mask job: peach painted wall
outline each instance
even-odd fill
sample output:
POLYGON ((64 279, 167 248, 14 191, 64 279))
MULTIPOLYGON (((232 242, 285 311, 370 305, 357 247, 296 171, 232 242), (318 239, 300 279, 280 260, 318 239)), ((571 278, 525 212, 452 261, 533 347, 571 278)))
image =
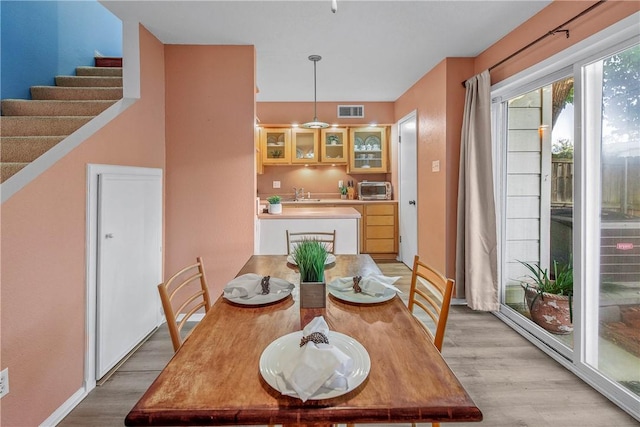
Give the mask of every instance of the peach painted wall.
POLYGON ((86 295, 86 164, 92 163, 164 168, 165 159, 164 138, 164 73, 162 44, 142 28, 140 38, 141 64, 141 99, 2 205, 2 299, 1 304, 2 368, 10 367, 10 394, 2 399, 2 426, 38 426, 75 393, 83 387, 85 344, 88 333, 85 329, 86 295))
MULTIPOLYGON (((610 0, 567 26, 570 30, 570 37, 566 38, 563 33, 548 37, 536 45, 491 71, 491 80, 493 85, 561 51, 636 12, 640 10, 640 1, 630 1, 610 0)), ((576 1, 560 1, 556 0, 520 26, 476 57, 475 64, 475 72, 469 74, 467 78, 490 67, 549 31, 557 27, 586 9, 596 2, 576 1)))
POLYGON ((461 85, 461 75, 472 69, 473 60, 466 58, 446 58, 418 81, 396 101, 395 116, 397 120, 417 109, 418 132, 417 137, 418 167, 418 198, 423 202, 418 205, 418 254, 426 261, 450 277, 454 276, 455 260, 455 233, 458 167, 461 117, 464 104, 464 90, 461 85), (440 172, 431 172, 431 166, 434 160, 440 161, 440 172), (450 251, 453 244, 453 259, 450 251))
POLYGON ((339 198, 338 181, 342 179, 345 186, 348 180, 354 181, 354 185, 363 180, 374 181, 390 181, 390 174, 356 174, 350 175, 346 173, 346 166, 334 166, 264 166, 264 173, 258 176, 258 196, 265 198, 271 195, 276 194, 286 198, 293 197, 293 187, 305 189, 305 198, 310 191, 312 198, 339 198), (281 189, 272 189, 273 181, 281 181, 281 189))
MULTIPOLYGON (((371 123, 384 124, 390 124, 394 123, 394 102, 317 102, 317 115, 319 120, 332 124, 343 126, 348 126, 367 125, 371 123), (364 118, 337 118, 337 105, 364 105, 364 118)), ((256 106, 257 116, 259 120, 259 124, 284 125, 290 125, 294 123, 302 123, 307 122, 313 119, 314 110, 314 106, 313 102, 258 102, 256 106)))
POLYGON ((446 202, 446 245, 445 249, 447 277, 455 277, 457 226, 457 204, 459 173, 461 133, 466 91, 461 82, 465 80, 474 63, 473 58, 447 58, 446 107, 447 126, 446 137, 446 187, 455 191, 447 191, 446 202))
POLYGON ((253 46, 218 46, 166 45, 165 50, 166 97, 166 144, 167 160, 165 270, 167 274, 195 261, 196 256, 203 256, 210 287, 215 298, 228 281, 234 277, 253 252, 255 201, 254 127, 255 109, 255 54, 253 46))

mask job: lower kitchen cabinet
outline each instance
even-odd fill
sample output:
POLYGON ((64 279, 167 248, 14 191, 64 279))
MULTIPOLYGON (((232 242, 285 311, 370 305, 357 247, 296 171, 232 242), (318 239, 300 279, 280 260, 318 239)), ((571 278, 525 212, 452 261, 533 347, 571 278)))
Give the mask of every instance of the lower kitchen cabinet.
POLYGON ((399 246, 398 237, 398 211, 396 202, 361 202, 352 204, 347 202, 330 203, 323 201, 321 202, 307 202, 286 204, 287 208, 320 207, 350 207, 355 209, 361 214, 360 227, 360 242, 359 247, 360 253, 365 253, 377 260, 397 260, 399 246))
POLYGON ((396 259, 398 252, 398 232, 397 203, 377 203, 364 205, 362 244, 361 252, 370 254, 375 259, 396 259))

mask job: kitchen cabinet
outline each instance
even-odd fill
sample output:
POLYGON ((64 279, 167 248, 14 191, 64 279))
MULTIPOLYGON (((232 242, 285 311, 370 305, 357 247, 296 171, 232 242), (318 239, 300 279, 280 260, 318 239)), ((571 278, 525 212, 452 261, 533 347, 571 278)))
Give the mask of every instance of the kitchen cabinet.
POLYGON ((306 164, 317 163, 319 159, 318 140, 318 134, 317 130, 313 129, 293 128, 291 131, 291 163, 296 164, 306 164))
POLYGON ((347 151, 348 147, 348 128, 329 128, 321 130, 320 142, 321 152, 320 162, 327 164, 346 164, 348 159, 347 151))
POLYGON ((350 128, 349 149, 349 164, 348 173, 385 173, 389 170, 387 164, 388 150, 387 137, 388 127, 382 126, 370 126, 366 127, 350 128))
POLYGON ((263 165, 284 164, 290 164, 291 160, 291 129, 285 128, 261 128, 260 133, 260 147, 263 165))
POLYGON ((398 253, 398 232, 397 203, 373 203, 364 205, 362 246, 362 252, 370 254, 375 258, 391 258, 395 259, 398 253))
POLYGON ((358 211, 362 217, 360 224, 359 234, 360 238, 359 245, 360 253, 366 253, 371 255, 373 259, 382 260, 395 260, 398 255, 399 244, 398 235, 398 211, 396 202, 387 202, 377 201, 373 202, 361 201, 357 203, 351 203, 348 201, 340 201, 332 202, 325 200, 318 202, 311 201, 286 204, 286 208, 330 207, 351 207, 358 211))

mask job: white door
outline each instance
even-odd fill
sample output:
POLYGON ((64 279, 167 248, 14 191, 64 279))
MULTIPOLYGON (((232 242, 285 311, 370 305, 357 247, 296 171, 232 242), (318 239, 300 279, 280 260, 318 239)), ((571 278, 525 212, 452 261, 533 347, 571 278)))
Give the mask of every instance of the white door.
POLYGON ((400 244, 400 257, 402 262, 409 267, 413 267, 413 259, 418 250, 417 219, 417 133, 416 111, 398 121, 399 145, 399 222, 400 244))
POLYGON ((162 280, 162 258, 161 253, 162 231, 162 180, 160 175, 102 174, 98 176, 97 278, 96 361, 96 378, 101 378, 125 356, 159 324, 160 308, 157 286, 162 280))

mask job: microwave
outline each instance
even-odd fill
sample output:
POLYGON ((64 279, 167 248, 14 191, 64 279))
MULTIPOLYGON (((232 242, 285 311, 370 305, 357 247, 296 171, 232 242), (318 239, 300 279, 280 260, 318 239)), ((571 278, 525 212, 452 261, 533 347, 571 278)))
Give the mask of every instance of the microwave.
POLYGON ((358 198, 361 200, 391 200, 392 196, 392 188, 390 182, 373 182, 365 181, 357 184, 358 198))

